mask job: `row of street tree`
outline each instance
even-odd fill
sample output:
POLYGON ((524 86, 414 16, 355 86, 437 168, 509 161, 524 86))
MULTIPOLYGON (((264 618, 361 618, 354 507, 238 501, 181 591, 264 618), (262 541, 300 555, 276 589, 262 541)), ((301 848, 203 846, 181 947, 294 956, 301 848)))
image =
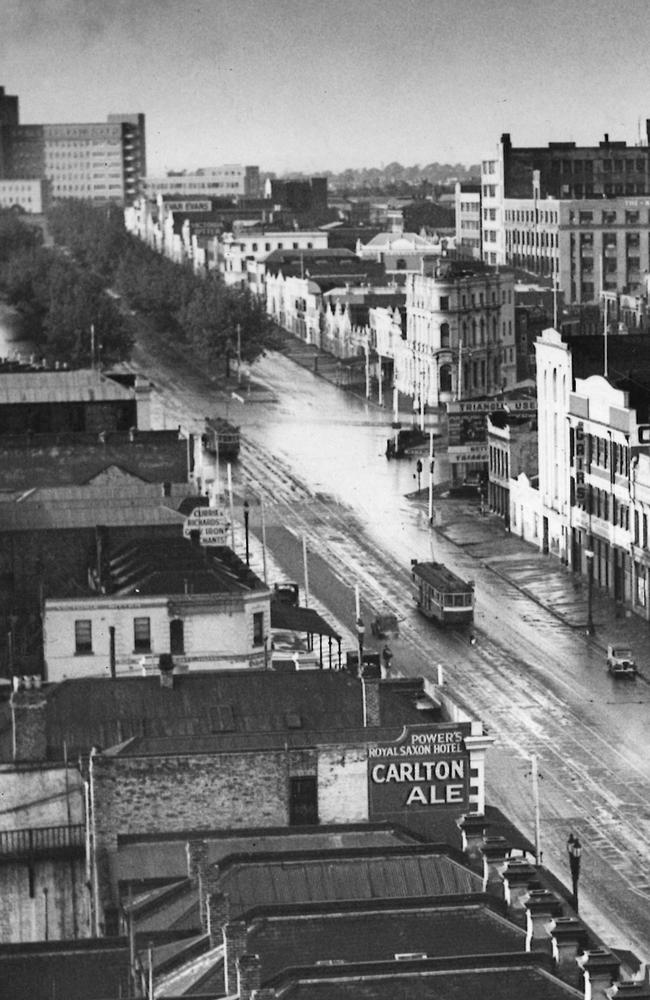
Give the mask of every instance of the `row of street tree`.
POLYGON ((97 207, 88 202, 71 200, 54 205, 46 220, 55 247, 43 247, 41 232, 11 213, 0 213, 0 286, 9 303, 18 309, 24 322, 24 335, 50 363, 56 361, 82 367, 100 360, 104 367, 128 358, 133 345, 133 322, 129 310, 134 310, 148 318, 164 341, 185 346, 203 365, 227 367, 239 346, 241 361, 252 362, 269 347, 277 346, 277 336, 262 306, 247 290, 228 288, 217 273, 197 277, 189 267, 171 263, 125 231, 121 209, 114 206, 97 207))

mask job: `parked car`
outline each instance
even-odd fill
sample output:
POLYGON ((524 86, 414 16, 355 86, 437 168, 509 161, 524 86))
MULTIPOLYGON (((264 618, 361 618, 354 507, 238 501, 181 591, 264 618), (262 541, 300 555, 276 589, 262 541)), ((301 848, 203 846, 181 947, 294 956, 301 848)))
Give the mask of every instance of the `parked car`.
POLYGON ((607 664, 608 670, 612 676, 617 677, 621 676, 628 677, 635 677, 637 673, 637 667, 632 655, 631 649, 627 646, 613 645, 608 645, 607 650, 607 664))

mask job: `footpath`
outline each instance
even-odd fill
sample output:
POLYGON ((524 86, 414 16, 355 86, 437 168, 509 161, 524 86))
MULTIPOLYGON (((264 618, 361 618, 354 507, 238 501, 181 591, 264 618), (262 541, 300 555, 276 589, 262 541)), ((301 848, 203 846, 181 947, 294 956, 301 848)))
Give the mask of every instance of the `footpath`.
MULTIPOLYGON (((546 610, 554 615, 603 652, 603 662, 608 644, 629 645, 641 669, 645 668, 650 681, 650 623, 618 604, 594 582, 592 590, 592 610, 593 634, 587 635, 589 604, 587 580, 572 572, 553 555, 545 555, 534 545, 505 530, 503 519, 487 511, 482 513, 479 498, 451 498, 444 487, 436 486, 435 493, 436 530, 546 610)), ((342 372, 341 364, 332 356, 287 334, 283 353, 293 361, 331 383, 365 398, 365 369, 342 372)), ((409 495, 407 499, 427 510, 429 493, 423 490, 409 495)))

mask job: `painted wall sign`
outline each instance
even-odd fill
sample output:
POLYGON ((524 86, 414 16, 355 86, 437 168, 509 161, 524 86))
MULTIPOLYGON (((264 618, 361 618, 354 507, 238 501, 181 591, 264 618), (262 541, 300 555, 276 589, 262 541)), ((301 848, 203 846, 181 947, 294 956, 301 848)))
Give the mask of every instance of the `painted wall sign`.
POLYGON ((407 727, 401 739, 393 743, 380 744, 368 747, 368 778, 370 815, 373 819, 394 817, 415 810, 436 807, 453 807, 460 809, 467 807, 469 794, 469 754, 465 746, 465 737, 470 731, 470 723, 459 723, 452 726, 407 727))

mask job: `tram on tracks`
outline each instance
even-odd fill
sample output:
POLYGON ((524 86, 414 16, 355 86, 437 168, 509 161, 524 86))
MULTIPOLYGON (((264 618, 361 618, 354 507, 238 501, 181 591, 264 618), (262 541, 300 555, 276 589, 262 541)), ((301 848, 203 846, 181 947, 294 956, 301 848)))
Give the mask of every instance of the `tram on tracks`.
POLYGON ((440 563, 411 560, 412 592, 418 608, 424 615, 440 625, 461 628, 471 625, 473 621, 475 599, 473 582, 465 581, 440 563))

